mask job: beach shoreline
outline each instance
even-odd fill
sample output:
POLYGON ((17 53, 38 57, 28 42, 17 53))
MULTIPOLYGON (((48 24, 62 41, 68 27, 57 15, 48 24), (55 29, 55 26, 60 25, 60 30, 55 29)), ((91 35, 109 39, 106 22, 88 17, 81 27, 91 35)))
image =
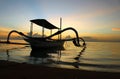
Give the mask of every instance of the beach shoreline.
POLYGON ((63 68, 49 67, 37 65, 28 64, 24 63, 18 63, 9 61, 1 60, 0 61, 0 78, 3 79, 9 79, 7 78, 12 79, 39 79, 37 78, 42 79, 89 79, 87 78, 92 79, 120 79, 120 73, 118 72, 105 72, 91 71, 76 69, 67 69, 63 68))

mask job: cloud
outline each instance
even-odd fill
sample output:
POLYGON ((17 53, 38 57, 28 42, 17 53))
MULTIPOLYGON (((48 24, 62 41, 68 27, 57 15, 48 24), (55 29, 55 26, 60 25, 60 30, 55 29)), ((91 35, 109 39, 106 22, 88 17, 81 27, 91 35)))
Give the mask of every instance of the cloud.
POLYGON ((11 30, 11 28, 8 28, 4 26, 0 26, 0 38, 2 38, 6 37, 11 30))
POLYGON ((120 28, 112 28, 112 31, 120 31, 120 28))
POLYGON ((0 26, 0 31, 4 32, 2 31, 6 32, 10 30, 11 30, 11 29, 4 26, 0 26))

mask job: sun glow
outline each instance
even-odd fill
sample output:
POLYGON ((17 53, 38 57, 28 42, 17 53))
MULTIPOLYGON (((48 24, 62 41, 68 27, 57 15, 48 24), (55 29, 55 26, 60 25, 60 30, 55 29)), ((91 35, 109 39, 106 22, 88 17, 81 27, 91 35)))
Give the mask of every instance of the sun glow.
MULTIPOLYGON (((78 32, 80 37, 83 37, 87 39, 94 40, 112 40, 117 41, 115 40, 120 40, 120 1, 118 0, 112 0, 108 1, 100 0, 93 1, 95 0, 89 0, 85 1, 79 0, 73 1, 75 0, 69 0, 71 1, 65 0, 54 1, 48 0, 30 0, 29 2, 26 0, 15 1, 15 0, 10 1, 6 0, 2 0, 4 1, 0 1, 0 11, 1 9, 0 18, 0 37, 6 37, 8 33, 12 30, 16 30, 22 32, 26 34, 30 32, 30 20, 35 19, 45 19, 47 20, 54 25, 58 27, 60 27, 60 16, 62 19, 62 29, 69 27, 71 27, 75 28, 78 32)), ((40 34, 41 36, 42 32, 42 28, 35 25, 33 30, 36 35, 40 34)), ((63 38, 70 36, 73 37, 75 37, 75 35, 72 31, 68 31, 61 34, 63 38)), ((50 35, 50 31, 45 29, 45 33, 47 36, 50 35)), ((19 35, 15 33, 11 36, 19 36, 19 35)), ((55 32, 54 30, 53 33, 55 32)))

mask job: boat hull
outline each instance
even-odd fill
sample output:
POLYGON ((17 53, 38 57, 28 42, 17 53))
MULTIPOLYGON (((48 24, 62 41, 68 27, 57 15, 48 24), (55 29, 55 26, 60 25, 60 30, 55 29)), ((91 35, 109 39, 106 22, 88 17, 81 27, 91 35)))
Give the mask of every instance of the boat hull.
POLYGON ((26 41, 31 45, 32 50, 37 50, 46 49, 59 50, 57 49, 64 50, 64 42, 66 41, 56 40, 40 40, 36 39, 38 40, 34 39, 23 39, 26 41))

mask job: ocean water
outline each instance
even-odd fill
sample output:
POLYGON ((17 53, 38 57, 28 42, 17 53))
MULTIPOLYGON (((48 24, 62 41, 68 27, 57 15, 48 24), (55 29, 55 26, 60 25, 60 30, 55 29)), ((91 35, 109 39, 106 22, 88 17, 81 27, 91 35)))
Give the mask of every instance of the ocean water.
POLYGON ((79 69, 84 70, 97 71, 114 72, 120 72, 120 42, 86 42, 86 47, 75 47, 72 42, 67 42, 64 44, 65 50, 47 51, 49 50, 41 51, 32 51, 30 46, 28 45, 22 45, 4 44, 0 43, 0 60, 4 60, 17 62, 22 63, 27 63, 31 64, 42 65, 56 67, 62 68, 79 69), (45 52, 47 53, 43 56, 40 55, 44 55, 41 53, 45 53, 45 52))

